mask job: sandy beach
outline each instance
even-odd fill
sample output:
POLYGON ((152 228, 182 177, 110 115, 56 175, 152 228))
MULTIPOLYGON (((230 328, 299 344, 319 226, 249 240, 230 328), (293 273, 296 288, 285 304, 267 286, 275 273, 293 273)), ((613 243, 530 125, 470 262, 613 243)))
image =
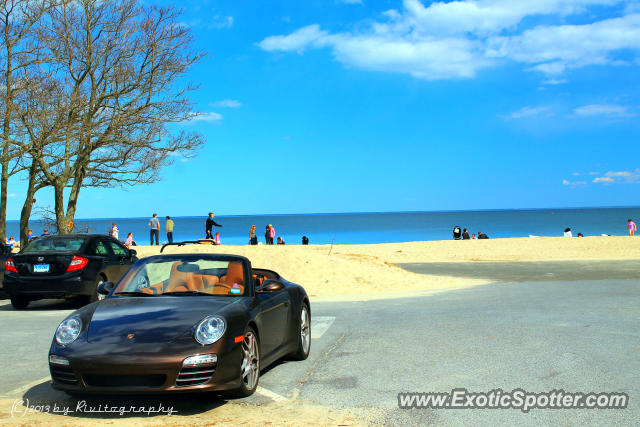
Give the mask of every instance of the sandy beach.
MULTIPOLYGON (((182 247, 168 247, 164 253, 211 252, 243 255, 250 259, 253 266, 273 269, 289 280, 303 284, 311 297, 358 298, 380 298, 405 295, 414 292, 436 292, 485 284, 486 280, 453 277, 420 275, 406 271, 396 265, 400 263, 431 262, 478 262, 499 261, 503 262, 557 260, 640 259, 640 239, 625 237, 604 236, 580 238, 521 238, 455 241, 438 241, 364 245, 290 245, 278 246, 190 245, 182 247)), ((160 247, 136 246, 139 257, 158 254, 160 247)))

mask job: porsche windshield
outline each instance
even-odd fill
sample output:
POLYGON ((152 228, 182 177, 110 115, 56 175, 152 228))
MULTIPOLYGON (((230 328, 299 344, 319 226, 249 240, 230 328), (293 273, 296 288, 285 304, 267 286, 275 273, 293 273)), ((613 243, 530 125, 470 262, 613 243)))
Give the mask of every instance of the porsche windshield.
POLYGON ((155 260, 147 262, 135 270, 130 271, 119 284, 114 293, 116 295, 121 294, 142 293, 150 295, 189 295, 200 294, 240 296, 244 294, 244 272, 243 263, 238 261, 214 260, 204 258, 200 259, 178 260, 172 258, 167 260, 155 260))

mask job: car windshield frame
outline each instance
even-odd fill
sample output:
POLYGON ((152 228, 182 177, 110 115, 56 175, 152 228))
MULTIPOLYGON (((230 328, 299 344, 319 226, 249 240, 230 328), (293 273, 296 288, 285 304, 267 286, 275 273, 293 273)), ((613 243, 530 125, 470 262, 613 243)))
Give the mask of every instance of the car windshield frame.
MULTIPOLYGON (((254 286, 251 286, 252 282, 251 277, 251 265, 248 259, 244 257, 236 255, 201 253, 191 253, 189 254, 167 254, 151 256, 138 260, 129 270, 117 283, 111 295, 119 298, 132 296, 126 294, 133 291, 138 291, 143 288, 135 287, 131 289, 131 283, 148 264, 161 263, 173 263, 177 262, 190 263, 194 263, 198 261, 207 261, 236 262, 241 263, 243 270, 243 292, 239 294, 230 293, 226 294, 217 294, 211 293, 210 296, 215 297, 244 297, 253 296, 254 292, 254 286)), ((195 295, 191 290, 186 290, 182 296, 203 296, 203 294, 195 295)), ((146 277, 147 287, 152 287, 155 283, 149 283, 149 277, 146 277)), ((172 290, 167 296, 177 296, 176 292, 172 290)), ((164 293, 159 293, 152 296, 162 296, 164 293)))
POLYGON ((91 238, 83 236, 60 236, 56 235, 54 236, 44 236, 31 240, 20 252, 24 254, 31 254, 45 252, 81 252, 91 238), (55 242, 75 242, 79 241, 81 245, 71 247, 67 244, 65 248, 56 247, 55 242), (50 243, 47 248, 41 246, 46 243, 50 243))

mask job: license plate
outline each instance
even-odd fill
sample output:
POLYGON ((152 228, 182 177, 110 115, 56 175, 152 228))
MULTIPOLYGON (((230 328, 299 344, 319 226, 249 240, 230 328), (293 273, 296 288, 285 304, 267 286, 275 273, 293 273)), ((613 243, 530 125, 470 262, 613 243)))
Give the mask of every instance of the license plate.
POLYGON ((45 273, 49 272, 49 264, 37 264, 33 266, 33 269, 35 273, 45 273))

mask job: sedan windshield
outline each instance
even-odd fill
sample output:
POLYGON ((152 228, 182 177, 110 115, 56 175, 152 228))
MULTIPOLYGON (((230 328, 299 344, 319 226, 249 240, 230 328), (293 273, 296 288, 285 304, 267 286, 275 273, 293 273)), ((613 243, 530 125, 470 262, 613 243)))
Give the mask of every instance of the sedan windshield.
POLYGON ((42 238, 39 238, 30 242, 23 251, 25 253, 52 251, 58 251, 62 252, 73 251, 78 251, 82 246, 86 239, 84 238, 51 237, 46 237, 42 238))
POLYGON ((240 296, 244 294, 244 270, 242 262, 233 261, 205 259, 192 259, 188 261, 171 259, 157 259, 143 264, 138 268, 127 273, 114 292, 115 295, 132 295, 132 293, 140 293, 157 296, 166 295, 219 295, 240 296))

